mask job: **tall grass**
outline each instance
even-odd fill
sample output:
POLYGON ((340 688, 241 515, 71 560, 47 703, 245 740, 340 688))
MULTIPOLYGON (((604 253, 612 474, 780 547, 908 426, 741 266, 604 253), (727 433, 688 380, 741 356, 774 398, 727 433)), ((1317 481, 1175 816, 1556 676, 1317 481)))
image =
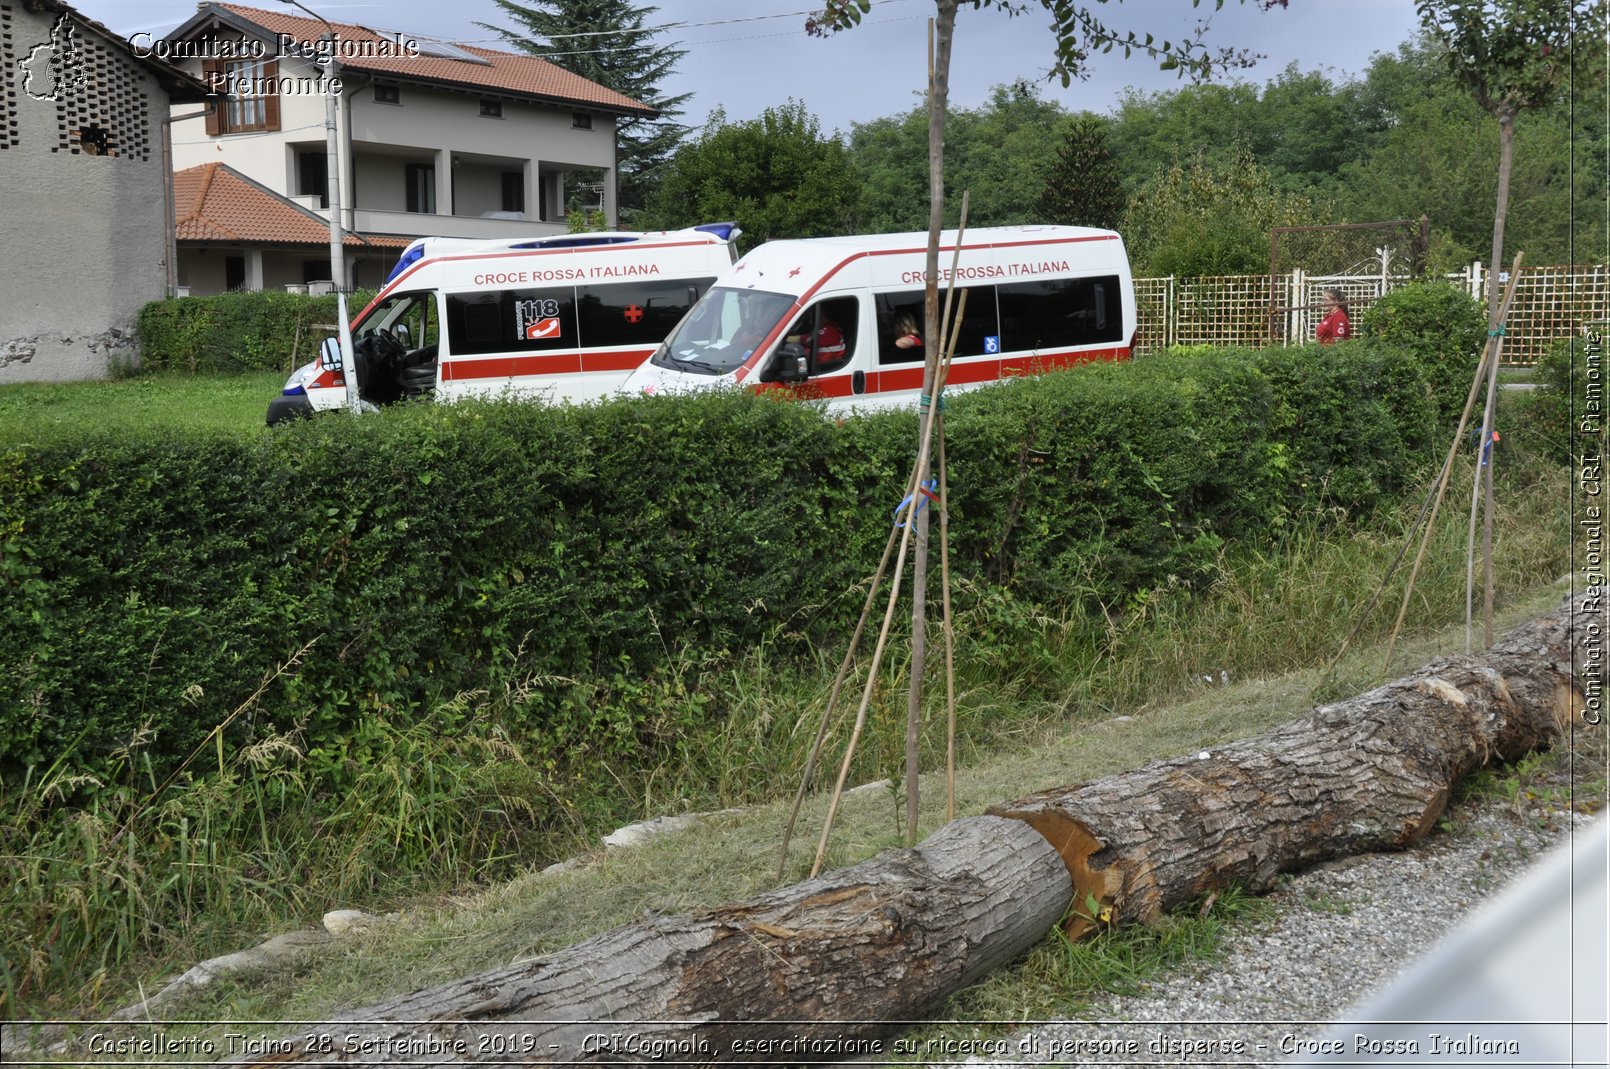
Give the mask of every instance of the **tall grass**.
POLYGON ((340 757, 347 788, 331 792, 328 758, 308 754, 294 735, 275 735, 227 754, 220 744, 200 768, 165 787, 154 779, 137 740, 116 756, 122 782, 87 784, 65 773, 66 762, 17 784, 0 786, 0 1016, 27 1005, 36 1015, 96 1004, 107 978, 130 962, 203 958, 236 948, 242 932, 319 914, 340 904, 396 900, 506 873, 518 864, 551 805, 544 780, 497 721, 500 704, 472 694, 413 722, 371 720, 340 757), (83 808, 65 802, 96 786, 83 808))
MULTIPOLYGON (((243 946, 269 928, 308 921, 337 906, 377 909, 495 879, 567 854, 619 820, 786 797, 795 789, 842 650, 820 650, 814 663, 776 658, 764 643, 747 650, 679 660, 650 678, 589 681, 530 680, 445 703, 421 717, 376 715, 336 749, 310 752, 295 731, 232 749, 214 739, 174 783, 157 783, 136 738, 117 756, 115 781, 88 785, 74 778, 70 754, 18 782, 0 783, 0 1016, 58 1016, 91 1011, 155 974, 243 946), (622 723, 649 723, 639 738, 641 761, 628 769, 596 755, 535 747, 520 718, 531 687, 570 686, 592 708, 629 710, 622 723)), ((1411 500, 1395 512, 1362 520, 1315 514, 1295 520, 1278 543, 1226 550, 1206 591, 1175 581, 1116 604, 1048 613, 1000 589, 962 591, 957 623, 961 737, 965 754, 993 751, 1236 680, 1322 666, 1348 634, 1403 542, 1420 502, 1411 500)), ((1567 471, 1519 466, 1507 472, 1499 494, 1497 587, 1505 597, 1548 583, 1568 568, 1567 471)), ((1411 604, 1410 628, 1445 624, 1463 614, 1463 518, 1441 524, 1411 604)), ((903 645, 874 684, 871 725, 854 772, 862 780, 891 775, 902 764, 905 694, 903 645)), ((1401 590, 1401 573, 1363 629, 1366 641, 1389 630, 1401 590)), ((943 755, 942 715, 930 716, 925 767, 943 755)), ((1379 666, 1329 684, 1338 691, 1362 689, 1383 674, 1379 666)), ((852 685, 830 744, 841 747, 860 685, 852 685)), ((936 714, 943 686, 929 689, 936 714)))

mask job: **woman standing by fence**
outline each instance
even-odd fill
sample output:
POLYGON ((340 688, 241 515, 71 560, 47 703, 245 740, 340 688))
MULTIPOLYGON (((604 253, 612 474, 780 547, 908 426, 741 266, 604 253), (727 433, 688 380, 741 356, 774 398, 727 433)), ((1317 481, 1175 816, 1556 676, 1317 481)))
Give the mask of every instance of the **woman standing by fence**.
POLYGON ((1321 306, 1327 312, 1316 328, 1316 340, 1321 344, 1331 344, 1337 341, 1346 340, 1352 336, 1349 316, 1342 292, 1339 288, 1329 287, 1324 290, 1321 300, 1321 306))

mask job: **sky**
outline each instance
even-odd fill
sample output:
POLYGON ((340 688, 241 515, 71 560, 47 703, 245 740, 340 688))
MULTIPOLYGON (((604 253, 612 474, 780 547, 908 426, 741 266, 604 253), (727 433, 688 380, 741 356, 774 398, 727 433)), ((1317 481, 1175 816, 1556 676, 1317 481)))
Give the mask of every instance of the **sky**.
MULTIPOLYGON (((801 101, 825 131, 849 131, 853 123, 905 113, 919 103, 928 70, 926 28, 933 0, 876 0, 861 26, 827 39, 807 37, 802 28, 812 0, 663 0, 656 6, 644 0, 639 7, 658 6, 648 24, 679 24, 654 39, 687 51, 661 89, 668 96, 690 93, 680 121, 696 128, 719 106, 730 120, 750 119, 791 99, 801 101)), ((1417 23, 1412 0, 1290 0, 1289 9, 1264 12, 1255 0, 1230 0, 1215 13, 1212 0, 1131 0, 1126 4, 1102 3, 1098 12, 1115 28, 1177 41, 1208 19, 1206 45, 1247 48, 1262 56, 1255 67, 1225 77, 1263 83, 1294 62, 1303 71, 1321 70, 1338 80, 1362 73, 1375 53, 1391 52, 1413 36, 1417 23)), ((1049 18, 1035 0, 1027 0, 1028 13, 1012 17, 995 10, 976 11, 964 4, 959 14, 951 72, 951 107, 976 109, 988 101, 992 87, 1026 80, 1039 86, 1040 95, 1071 110, 1110 111, 1128 88, 1154 93, 1187 84, 1144 57, 1097 56, 1087 78, 1066 89, 1044 78, 1053 58, 1049 18)), ((498 38, 476 24, 509 25, 494 0, 303 0, 307 7, 330 19, 499 48, 498 38)), ((127 36, 143 31, 159 35, 195 13, 195 0, 70 0, 81 13, 127 36)), ((280 8, 279 0, 236 0, 249 6, 280 8)))

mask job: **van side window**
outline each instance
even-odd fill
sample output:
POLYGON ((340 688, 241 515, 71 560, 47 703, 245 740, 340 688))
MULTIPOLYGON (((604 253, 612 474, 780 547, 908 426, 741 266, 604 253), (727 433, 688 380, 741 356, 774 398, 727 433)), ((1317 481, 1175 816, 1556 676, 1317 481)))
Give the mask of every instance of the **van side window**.
MULTIPOLYGON (((989 285, 972 285, 964 288, 968 294, 965 317, 960 326, 954 356, 959 357, 993 355, 1003 351, 996 304, 996 287, 989 285)), ((879 295, 879 364, 893 364, 921 362, 927 349, 927 342, 920 348, 904 349, 896 346, 899 314, 911 314, 921 333, 924 317, 922 290, 879 295), (885 306, 890 314, 885 320, 885 306)), ((943 315, 945 292, 943 286, 940 291, 940 306, 943 315)), ((958 288, 954 300, 959 305, 962 288, 958 288)))
POLYGON ((571 287, 462 293, 447 295, 447 324, 451 351, 455 356, 508 352, 537 352, 578 347, 578 338, 574 291, 571 287))
POLYGON ((849 363, 854 355, 859 325, 859 301, 854 296, 821 301, 808 309, 790 325, 784 335, 784 342, 796 342, 805 346, 810 362, 810 374, 814 376, 839 370, 849 363))
POLYGON ((1122 340, 1123 314, 1118 275, 1090 278, 1068 278, 998 285, 1001 319, 1004 325, 1003 348, 1013 351, 1028 351, 1122 340))
POLYGON ((922 336, 925 315, 923 290, 876 295, 876 304, 878 339, 878 361, 880 365, 919 363, 926 359, 926 345, 901 346, 896 344, 904 334, 903 324, 908 323, 913 326, 918 337, 922 336))
POLYGON ((648 280, 609 284, 579 286, 576 291, 580 336, 579 345, 588 347, 611 346, 654 347, 665 339, 689 309, 714 281, 714 277, 693 279, 648 280))

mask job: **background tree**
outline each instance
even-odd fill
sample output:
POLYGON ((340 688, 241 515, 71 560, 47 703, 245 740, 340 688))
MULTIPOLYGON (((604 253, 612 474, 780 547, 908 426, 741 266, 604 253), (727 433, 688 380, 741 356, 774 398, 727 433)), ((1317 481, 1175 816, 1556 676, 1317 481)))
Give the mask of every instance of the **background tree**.
MULTIPOLYGON (((1554 99, 1570 66, 1569 55, 1577 20, 1604 0, 1580 3, 1575 0, 1420 0, 1416 7, 1427 30, 1443 47, 1443 57, 1456 80, 1472 93, 1481 108, 1499 122, 1499 156, 1488 291, 1488 333, 1498 328, 1500 316, 1500 270, 1503 265, 1505 221, 1509 203, 1516 119, 1521 112, 1538 110, 1554 99)), ((1492 506, 1494 457, 1482 467, 1481 485, 1486 503, 1482 553, 1486 578, 1485 617, 1486 645, 1493 643, 1492 506)), ((1488 365, 1486 404, 1478 440, 1485 449, 1493 423, 1498 361, 1495 357, 1488 365)), ((1466 646, 1472 649, 1471 616, 1474 573, 1467 556, 1466 646)), ((1470 531, 1473 550, 1477 497, 1473 494, 1470 531)), ((1602 19, 1592 25, 1596 37, 1603 24, 1602 19)))
POLYGON ((673 228, 720 220, 736 220, 745 232, 739 243, 744 250, 771 239, 826 236, 856 231, 855 207, 859 199, 859 179, 845 146, 837 137, 822 135, 818 120, 798 101, 790 100, 786 105, 766 109, 757 119, 729 124, 722 109, 715 110, 696 139, 683 147, 666 171, 643 213, 644 226, 673 228))
POLYGON ((1128 204, 1122 228, 1127 249, 1138 274, 1191 276, 1258 273, 1268 271, 1270 231, 1275 226, 1317 225, 1332 221, 1329 205, 1304 193, 1281 189, 1245 149, 1229 164, 1215 163, 1205 153, 1160 171, 1128 204))
POLYGON ((900 232, 922 229, 927 221, 927 108, 919 103, 903 114, 853 124, 850 136, 850 152, 861 174, 861 199, 857 213, 865 231, 875 233, 900 232))
POLYGON ((1120 223, 1125 205, 1121 176, 1108 145, 1106 120, 1084 113, 1071 121, 1057 150, 1057 156, 1037 202, 1037 216, 1044 223, 1091 226, 1114 230, 1120 223))
POLYGON ((631 220, 644 204, 666 165, 689 131, 676 121, 691 93, 667 96, 658 89, 686 52, 651 42, 658 30, 644 26, 648 17, 658 11, 657 6, 635 7, 626 0, 532 0, 524 5, 510 0, 494 0, 517 25, 511 29, 480 23, 512 45, 658 110, 659 118, 625 117, 618 123, 618 209, 623 222, 631 220))
POLYGON ((1498 310, 1498 269, 1502 264, 1506 216, 1509 205, 1516 121, 1521 112, 1539 110, 1557 98, 1570 65, 1570 51, 1576 24, 1598 0, 1419 0, 1416 8, 1427 31, 1442 48, 1442 57, 1455 79, 1499 125, 1497 184, 1490 263, 1493 269, 1489 291, 1489 326, 1493 327, 1498 310))
MULTIPOLYGON (((1495 175, 1500 167, 1500 143, 1493 135, 1492 119, 1447 68, 1442 44, 1428 34, 1390 54, 1376 55, 1357 87, 1361 118, 1360 151, 1343 169, 1341 211, 1351 219, 1409 217, 1428 211, 1434 226, 1433 268, 1447 269, 1485 258, 1491 249, 1495 175)), ((1514 129, 1509 201, 1505 213, 1506 242, 1525 251, 1532 263, 1570 261, 1572 238, 1602 241, 1604 190, 1602 106, 1580 106, 1593 85, 1603 86, 1603 56, 1592 50, 1575 58, 1578 73, 1571 91, 1582 94, 1575 108, 1565 85, 1514 129)))
POLYGON ((1228 165, 1243 151, 1250 151, 1280 185, 1293 188, 1334 185, 1337 169, 1359 151, 1359 106, 1350 85, 1337 86, 1321 72, 1302 72, 1293 64, 1260 87, 1246 82, 1202 84, 1151 94, 1130 90, 1120 100, 1115 125, 1123 134, 1114 138, 1114 150, 1130 184, 1128 193, 1187 152, 1201 151, 1213 164, 1228 165))
MULTIPOLYGON (((957 224, 961 189, 970 192, 970 225, 983 226, 1037 222, 1035 199, 1055 163, 1056 133, 1072 120, 1058 104, 1039 99, 1035 86, 1017 83, 993 87, 989 100, 978 109, 951 109, 946 116, 945 227, 957 224)), ((860 222, 869 232, 893 232, 923 229, 927 221, 927 147, 928 125, 926 106, 919 104, 903 116, 852 126, 850 152, 863 176, 860 222)))

